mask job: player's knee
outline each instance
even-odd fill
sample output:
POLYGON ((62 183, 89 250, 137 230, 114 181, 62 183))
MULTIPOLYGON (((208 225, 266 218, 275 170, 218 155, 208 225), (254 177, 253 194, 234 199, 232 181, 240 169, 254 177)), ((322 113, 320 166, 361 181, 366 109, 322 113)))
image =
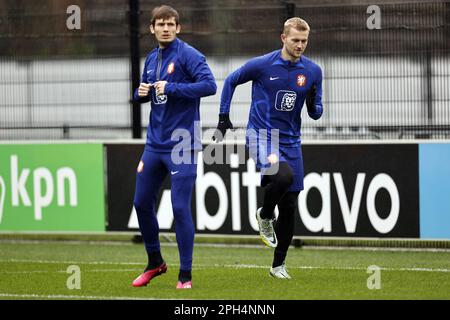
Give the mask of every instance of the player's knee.
POLYGON ((183 238, 188 242, 193 241, 194 236, 195 232, 195 229, 192 217, 191 211, 184 208, 184 211, 182 208, 175 206, 174 208, 173 206, 173 211, 175 222, 175 227, 177 234, 180 232, 183 234, 183 238))
POLYGON ((294 177, 293 172, 290 166, 282 163, 281 165, 280 163, 280 167, 279 171, 275 177, 275 182, 276 180, 277 185, 284 189, 288 188, 293 182, 294 177))
POLYGON ((135 208, 137 213, 145 211, 145 212, 154 210, 152 204, 148 200, 143 197, 135 196, 133 202, 133 204, 135 208))
POLYGON ((284 174, 281 179, 281 182, 284 187, 287 188, 293 183, 293 173, 291 172, 284 174))
POLYGON ((192 221, 192 217, 190 208, 190 204, 180 203, 173 203, 172 205, 173 215, 174 213, 174 218, 183 223, 185 221, 189 222, 189 220, 192 221))

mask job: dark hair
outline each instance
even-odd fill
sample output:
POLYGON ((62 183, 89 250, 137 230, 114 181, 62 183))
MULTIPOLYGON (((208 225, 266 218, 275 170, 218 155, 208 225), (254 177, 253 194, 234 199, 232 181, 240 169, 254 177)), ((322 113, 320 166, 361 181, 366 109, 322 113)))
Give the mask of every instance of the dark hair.
POLYGON ((156 20, 159 19, 169 19, 173 17, 174 17, 177 25, 179 24, 179 15, 177 11, 173 8, 169 6, 165 5, 160 5, 162 6, 155 7, 152 11, 151 24, 154 26, 156 20))

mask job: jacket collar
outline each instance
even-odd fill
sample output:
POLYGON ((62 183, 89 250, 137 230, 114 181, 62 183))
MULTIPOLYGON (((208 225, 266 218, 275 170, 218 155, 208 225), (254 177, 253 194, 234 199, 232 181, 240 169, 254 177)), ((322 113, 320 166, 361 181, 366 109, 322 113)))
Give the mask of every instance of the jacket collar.
POLYGON ((288 67, 294 67, 301 68, 305 68, 303 61, 304 61, 303 56, 300 56, 300 59, 296 62, 294 63, 287 60, 284 60, 281 55, 281 50, 282 49, 278 50, 277 56, 275 60, 272 65, 282 65, 288 67))
POLYGON ((175 40, 171 42, 168 46, 162 49, 158 46, 156 49, 159 51, 160 50, 165 54, 172 51, 172 50, 176 50, 178 48, 179 44, 182 41, 177 38, 175 38, 175 40))

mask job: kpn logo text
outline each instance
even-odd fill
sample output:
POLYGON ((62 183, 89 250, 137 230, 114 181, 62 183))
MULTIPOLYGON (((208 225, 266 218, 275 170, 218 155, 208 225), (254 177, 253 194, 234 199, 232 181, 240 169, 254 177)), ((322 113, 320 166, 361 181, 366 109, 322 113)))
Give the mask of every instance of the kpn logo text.
POLYGON ((0 174, 0 224, 1 222, 6 201, 10 196, 12 208, 22 206, 29 207, 33 207, 35 220, 42 220, 43 214, 43 209, 54 203, 56 195, 56 205, 62 207, 68 205, 75 208, 78 204, 77 180, 76 175, 73 169, 69 167, 63 167, 57 168, 54 176, 48 168, 44 167, 38 167, 32 170, 30 168, 20 167, 20 158, 16 155, 10 155, 10 184, 7 185, 4 178, 0 174), (68 199, 66 199, 66 188, 68 188, 68 199))

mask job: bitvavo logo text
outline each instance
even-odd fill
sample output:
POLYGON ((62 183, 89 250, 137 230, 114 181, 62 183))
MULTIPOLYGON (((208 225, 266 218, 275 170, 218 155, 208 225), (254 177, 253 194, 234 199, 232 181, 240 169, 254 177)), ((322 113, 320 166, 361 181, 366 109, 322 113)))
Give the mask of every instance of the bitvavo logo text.
MULTIPOLYGON (((381 234, 385 234, 389 232, 395 227, 399 217, 400 209, 400 198, 397 186, 392 177, 385 173, 380 173, 367 182, 365 173, 358 173, 353 191, 347 197, 341 173, 321 173, 311 172, 304 177, 304 188, 298 199, 298 206, 301 220, 306 228, 311 232, 319 232, 332 233, 331 184, 333 178, 339 204, 346 232, 350 234, 355 232, 362 201, 362 193, 367 184, 367 193, 365 200, 368 217, 374 229, 381 234), (391 209, 388 216, 384 218, 380 217, 376 207, 375 200, 377 194, 381 189, 385 189, 390 197, 391 209), (307 205, 308 192, 313 188, 317 189, 322 199, 322 207, 318 216, 312 216, 307 205), (350 205, 348 199, 352 199, 350 205)), ((260 184, 260 173, 256 171, 255 162, 251 159, 246 160, 246 172, 230 171, 230 183, 228 187, 219 174, 212 171, 204 172, 203 154, 199 153, 196 187, 196 230, 208 230, 212 231, 219 230, 224 224, 231 206, 232 231, 242 231, 241 225, 242 219, 246 217, 251 227, 256 231, 258 230, 255 214, 257 207, 257 188, 260 184), (216 212, 208 212, 205 202, 206 198, 206 191, 210 188, 214 188, 218 196, 218 206, 216 212), (241 213, 241 205, 246 199, 248 212, 241 213), (248 188, 245 195, 240 192, 241 186, 248 188)), ((173 215, 171 205, 171 197, 170 190, 163 190, 157 213, 159 224, 162 229, 171 229, 173 222, 173 215)), ((231 154, 228 162, 232 170, 239 167, 239 154, 231 154)), ((134 208, 128 224, 128 228, 139 228, 134 208)), ((279 214, 276 208, 275 215, 279 214)))
MULTIPOLYGON (((10 185, 6 184, 5 176, 0 176, 0 224, 2 221, 7 198, 8 190, 11 197, 11 208, 22 206, 34 208, 34 220, 42 220, 43 214, 43 209, 49 206, 53 203, 55 194, 55 181, 54 177, 49 169, 45 167, 39 167, 31 171, 29 168, 19 168, 19 157, 16 155, 11 155, 10 160, 10 185), (28 190, 26 186, 30 175, 32 176, 32 191, 28 190)), ((77 180, 74 170, 69 167, 61 167, 56 170, 56 191, 57 205, 61 207, 66 206, 65 186, 68 185, 69 203, 70 207, 76 207, 78 203, 77 180)))
MULTIPOLYGON (((332 232, 332 228, 331 219, 332 215, 331 208, 331 177, 330 173, 309 173, 304 180, 305 187, 299 197, 298 201, 300 216, 306 228, 312 232, 318 232, 322 231, 327 233, 332 232), (322 206, 321 211, 317 217, 312 217, 308 209, 307 202, 308 193, 312 188, 316 188, 320 193, 322 200, 322 206)), ((369 183, 367 188, 366 205, 367 213, 371 224, 375 230, 382 234, 390 232, 396 225, 400 211, 400 198, 397 186, 392 177, 385 173, 378 173, 369 183), (377 211, 375 200, 377 192, 382 189, 387 190, 391 203, 391 209, 387 218, 381 218, 377 211)), ((355 233, 361 205, 362 197, 366 175, 365 173, 358 173, 354 189, 351 195, 352 202, 350 206, 344 186, 343 178, 341 173, 332 173, 333 178, 344 223, 345 229, 347 233, 355 233)))

